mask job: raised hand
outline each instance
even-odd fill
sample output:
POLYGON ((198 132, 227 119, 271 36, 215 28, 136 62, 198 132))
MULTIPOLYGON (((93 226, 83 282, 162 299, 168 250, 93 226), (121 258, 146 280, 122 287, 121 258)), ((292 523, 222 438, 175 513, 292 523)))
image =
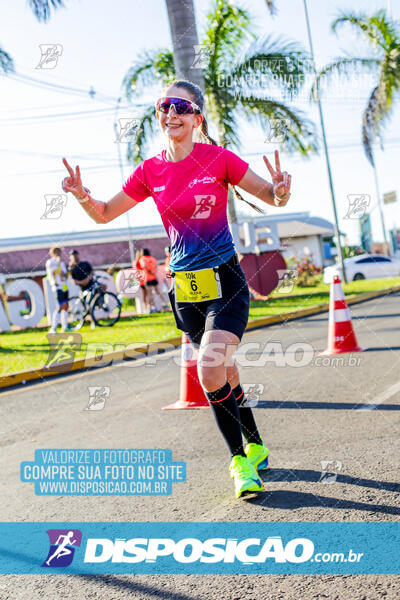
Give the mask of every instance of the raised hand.
POLYGON ((64 157, 63 162, 69 173, 69 177, 64 177, 62 184, 62 189, 66 192, 70 192, 79 200, 84 199, 90 191, 82 185, 80 170, 78 164, 76 167, 76 174, 73 170, 64 157))
POLYGON ((279 153, 276 149, 275 154, 275 171, 265 155, 263 157, 264 161, 271 175, 272 179, 273 188, 274 196, 274 201, 276 206, 284 206, 288 201, 290 196, 291 176, 285 171, 281 173, 280 166, 279 153))

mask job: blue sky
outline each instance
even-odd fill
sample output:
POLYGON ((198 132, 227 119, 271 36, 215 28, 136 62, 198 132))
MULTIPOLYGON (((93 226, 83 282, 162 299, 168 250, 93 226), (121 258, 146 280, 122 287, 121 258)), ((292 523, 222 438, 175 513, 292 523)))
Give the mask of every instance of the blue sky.
MULTIPOLYGON (((45 206, 44 194, 60 193, 64 169, 60 158, 65 155, 72 165, 80 164, 84 182, 97 200, 108 200, 122 188, 113 124, 115 104, 123 77, 132 62, 142 50, 154 47, 172 47, 164 0, 121 0, 113 3, 94 0, 65 0, 67 7, 54 12, 48 24, 39 24, 24 0, 9 0, 0 6, 0 44, 14 59, 17 73, 44 82, 41 86, 29 85, 14 77, 0 77, 0 154, 1 166, 0 191, 3 207, 3 218, 0 223, 0 236, 5 237, 61 233, 100 227, 90 220, 71 195, 59 219, 41 219, 45 206), (62 44, 63 50, 55 69, 50 70, 36 69, 40 58, 39 44, 62 44), (96 91, 95 98, 56 92, 46 87, 46 83, 96 91)), ((350 244, 358 242, 358 220, 346 218, 349 194, 368 194, 374 207, 376 200, 373 173, 364 155, 360 142, 361 115, 374 80, 365 76, 362 80, 348 84, 339 83, 323 94, 323 105, 341 230, 347 233, 350 244)), ((389 6, 386 0, 308 0, 316 60, 319 67, 346 50, 354 54, 365 55, 365 51, 348 28, 342 29, 338 38, 330 32, 330 23, 340 10, 363 10, 369 12, 389 6)), ((323 152, 305 161, 295 156, 281 156, 281 166, 293 174, 292 199, 281 212, 303 211, 332 220, 333 216, 323 152)), ((269 32, 296 40, 308 48, 302 0, 277 0, 279 11, 275 18, 270 17, 262 0, 237 0, 237 4, 248 9, 254 20, 254 30, 260 36, 269 32)), ((383 152, 378 148, 376 154, 381 192, 399 190, 397 154, 400 142, 400 112, 398 108, 386 130, 383 152)), ((263 152, 270 156, 276 146, 266 142, 266 132, 242 123, 241 132, 242 146, 236 150, 260 176, 270 177, 262 160, 263 152)), ((153 224, 161 222, 152 200, 148 200, 130 212, 131 225, 153 224)), ((400 225, 399 203, 384 207, 387 228, 400 225)), ((209 2, 195 0, 200 37, 209 2)), ((319 125, 317 110, 303 97, 296 105, 319 125)), ((372 213, 373 232, 377 241, 383 238, 376 208, 372 213)), ((119 118, 135 118, 138 109, 123 107, 119 110, 119 118)), ((149 148, 149 157, 163 148, 163 138, 159 136, 149 148)), ((149 89, 137 100, 144 103, 154 100, 154 91, 149 89)), ((105 227, 126 226, 126 216, 122 216, 105 227)), ((392 17, 400 19, 400 4, 392 2, 392 17)), ((124 177, 134 169, 124 159, 124 177)), ((276 209, 267 206, 267 214, 276 214, 276 209)))

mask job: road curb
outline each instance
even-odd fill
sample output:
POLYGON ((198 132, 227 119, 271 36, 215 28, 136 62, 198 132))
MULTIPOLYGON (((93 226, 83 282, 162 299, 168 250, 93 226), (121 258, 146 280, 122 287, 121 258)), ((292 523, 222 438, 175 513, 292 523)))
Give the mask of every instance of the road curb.
MULTIPOLYGON (((57 369, 46 368, 22 371, 3 376, 0 376, 0 389, 11 387, 31 381, 41 379, 45 381, 52 377, 59 376, 64 374, 106 366, 104 363, 123 360, 131 360, 136 357, 129 355, 129 349, 136 353, 147 354, 157 349, 159 344, 170 344, 176 347, 181 346, 181 336, 161 341, 143 344, 133 344, 131 348, 114 351, 102 354, 100 362, 96 357, 79 359, 75 361, 62 363, 57 365, 57 369)), ((273 316, 263 317, 249 321, 245 330, 251 330, 325 312, 329 309, 329 302, 317 305, 308 308, 273 316)), ((356 304, 392 293, 400 291, 400 285, 382 290, 362 293, 362 294, 348 296, 346 299, 348 305, 356 304)))

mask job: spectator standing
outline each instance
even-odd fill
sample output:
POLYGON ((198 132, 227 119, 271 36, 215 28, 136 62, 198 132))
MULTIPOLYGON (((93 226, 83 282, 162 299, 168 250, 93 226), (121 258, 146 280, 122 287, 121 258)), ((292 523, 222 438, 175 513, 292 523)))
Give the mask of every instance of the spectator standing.
POLYGON ((68 300, 69 300, 67 282, 68 272, 65 263, 61 260, 62 252, 61 248, 57 246, 53 246, 49 251, 50 257, 46 262, 46 272, 53 293, 57 302, 57 307, 51 317, 51 325, 49 333, 55 333, 60 320, 61 320, 62 332, 69 331, 68 322, 68 311, 69 307, 68 300))
POLYGON ((145 284, 148 292, 147 303, 147 312, 156 312, 156 307, 152 308, 151 305, 154 301, 157 295, 160 299, 164 310, 169 309, 158 287, 158 281, 156 276, 157 260, 152 256, 147 248, 142 249, 142 255, 139 261, 140 268, 144 269, 145 275, 145 284))

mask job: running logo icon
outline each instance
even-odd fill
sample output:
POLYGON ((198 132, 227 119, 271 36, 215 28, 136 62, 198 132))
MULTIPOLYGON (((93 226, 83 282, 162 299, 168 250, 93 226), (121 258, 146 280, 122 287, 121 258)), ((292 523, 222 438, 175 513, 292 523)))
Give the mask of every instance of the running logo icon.
POLYGON ((85 410, 101 410, 104 408, 106 400, 110 398, 110 387, 106 386, 89 386, 88 388, 89 394, 89 398, 88 403, 85 410))
POLYGON ((126 143, 134 141, 135 138, 138 132, 139 122, 139 118, 119 118, 118 121, 119 128, 119 132, 117 132, 117 136, 116 143, 121 143, 126 142, 126 143))
POLYGON ((215 45, 216 44, 212 44, 208 47, 201 44, 193 44, 194 56, 193 62, 190 68, 193 69, 200 69, 205 68, 209 65, 211 55, 214 53, 215 45))
POLYGON ((293 289, 298 277, 298 270, 282 269, 277 270, 278 279, 279 279, 276 291, 280 293, 290 293, 293 289))
POLYGON ((370 196, 366 194, 349 194, 347 197, 349 202, 349 206, 347 214, 343 217, 346 219, 357 219, 365 215, 366 211, 370 204, 370 196))
POLYGON ((195 199, 196 205, 194 212, 190 218, 193 219, 205 219, 209 217, 211 213, 212 206, 215 206, 216 200, 216 195, 194 195, 195 199))
POLYGON ((331 484, 336 482, 338 475, 338 471, 341 471, 342 467, 342 462, 338 460, 321 460, 321 473, 320 478, 318 482, 325 484, 331 484))
POLYGON ((264 390, 264 384, 254 383, 242 384, 245 396, 245 400, 241 406, 246 407, 252 408, 257 406, 260 399, 260 397, 264 390))
POLYGON ((76 351, 80 349, 82 340, 81 335, 77 333, 72 334, 68 333, 62 333, 60 334, 47 334, 46 336, 49 341, 49 354, 45 368, 53 370, 62 371, 71 370, 75 358, 76 351))
POLYGON ((119 288, 120 292, 123 292, 126 297, 133 296, 136 294, 140 287, 140 283, 145 281, 145 271, 142 269, 131 268, 129 269, 124 269, 121 273, 119 284, 119 288))
POLYGON ((72 563, 76 547, 80 547, 82 539, 82 533, 80 530, 56 529, 47 530, 50 546, 47 557, 41 567, 67 567, 72 563))
POLYGON ((63 47, 61 44, 40 44, 39 46, 41 53, 41 57, 39 63, 36 67, 36 69, 54 69, 57 65, 59 57, 62 55, 63 47))
POLYGON ((266 138, 264 143, 284 143, 288 139, 291 129, 291 123, 289 119, 278 119, 271 118, 269 121, 269 131, 266 138))
POLYGON ((58 219, 61 215, 63 210, 67 203, 67 194, 45 194, 46 207, 41 219, 58 219))

